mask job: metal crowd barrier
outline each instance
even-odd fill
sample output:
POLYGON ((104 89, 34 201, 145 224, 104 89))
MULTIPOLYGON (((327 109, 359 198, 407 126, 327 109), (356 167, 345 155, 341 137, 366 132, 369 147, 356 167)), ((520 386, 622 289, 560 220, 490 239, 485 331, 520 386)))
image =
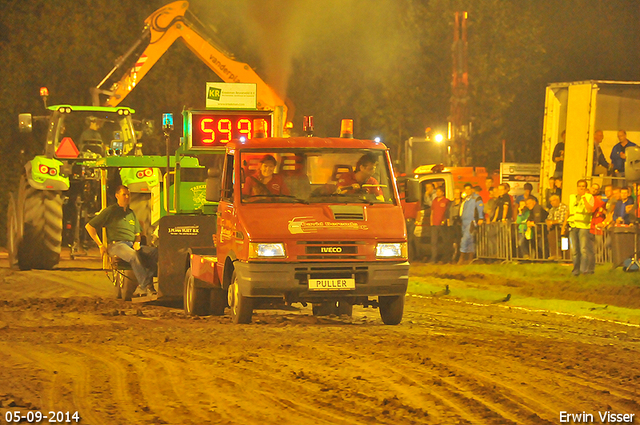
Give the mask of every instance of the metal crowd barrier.
MULTIPOLYGON (((545 261, 564 262, 570 262, 572 258, 571 248, 568 235, 561 235, 561 226, 556 225, 549 228, 545 223, 537 224, 529 229, 528 233, 519 223, 495 222, 479 226, 475 234, 476 250, 476 258, 506 262, 521 260, 539 262, 545 261)), ((611 238, 608 231, 601 235, 592 235, 594 240, 596 264, 600 265, 611 262, 611 248, 609 242, 611 238)))
POLYGON ((489 259, 507 261, 511 261, 512 241, 509 224, 505 222, 496 222, 480 225, 475 233, 476 241, 476 258, 483 259, 489 259))

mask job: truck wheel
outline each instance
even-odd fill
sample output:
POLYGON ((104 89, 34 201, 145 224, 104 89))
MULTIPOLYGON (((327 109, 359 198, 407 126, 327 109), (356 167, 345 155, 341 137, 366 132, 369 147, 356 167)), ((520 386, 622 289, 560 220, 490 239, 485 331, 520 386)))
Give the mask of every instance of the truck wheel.
POLYGON ((246 324, 251 323, 253 311, 253 299, 246 297, 241 294, 237 280, 236 272, 234 269, 228 292, 228 303, 230 307, 233 322, 237 324, 246 324))
POLYGON ((18 198, 17 209, 22 212, 24 225, 21 243, 18 245, 17 256, 19 266, 21 270, 36 269, 51 269, 59 263, 60 257, 62 237, 62 200, 58 192, 37 190, 31 187, 23 176, 20 183, 20 191, 18 198), (20 200, 24 200, 21 206, 20 200))
POLYGON ((400 323, 403 317, 404 303, 404 296, 400 295, 401 296, 379 296, 378 301, 381 318, 386 325, 396 325, 400 323))
POLYGON ((18 247, 21 242, 22 236, 23 223, 19 217, 15 199, 13 193, 10 192, 7 213, 7 245, 9 264, 9 268, 17 268, 18 264, 18 256, 17 258, 18 247))
POLYGON ((228 296, 227 291, 220 288, 212 288, 210 296, 210 313, 215 316, 223 316, 228 305, 228 296))
POLYGON ((125 270, 118 273, 122 281, 121 292, 123 301, 131 301, 133 294, 138 286, 138 282, 133 271, 134 270, 125 270))
POLYGON ((195 286, 195 279, 192 275, 190 267, 185 273, 184 288, 184 295, 183 300, 185 313, 190 316, 201 316, 209 314, 209 302, 210 290, 205 288, 199 288, 195 286))
POLYGON ((142 235, 146 236, 147 245, 151 246, 155 246, 156 244, 154 233, 155 228, 151 224, 151 193, 130 193, 130 207, 138 219, 142 228, 142 235))

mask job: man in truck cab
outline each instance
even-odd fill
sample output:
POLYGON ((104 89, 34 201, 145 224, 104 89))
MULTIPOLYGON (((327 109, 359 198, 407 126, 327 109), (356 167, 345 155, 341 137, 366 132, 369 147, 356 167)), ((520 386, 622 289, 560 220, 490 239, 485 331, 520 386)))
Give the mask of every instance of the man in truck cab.
POLYGON ((355 167, 355 171, 346 172, 341 174, 337 184, 336 194, 353 194, 362 193, 373 194, 379 199, 383 199, 383 194, 380 186, 378 182, 373 176, 376 170, 377 164, 376 158, 373 154, 367 153, 362 156, 357 162, 355 167))
POLYGON ((254 174, 249 176, 244 183, 242 191, 243 198, 249 198, 253 196, 286 195, 290 195, 289 191, 282 176, 275 173, 277 162, 274 156, 267 154, 260 161, 260 165, 254 174))
POLYGON ((116 190, 117 203, 104 209, 85 226, 88 233, 100 249, 101 255, 107 254, 111 256, 115 256, 129 263, 138 281, 140 289, 148 295, 156 295, 153 285, 153 278, 157 271, 158 252, 155 247, 140 247, 140 236, 141 226, 133 211, 129 208, 130 198, 129 189, 121 184, 116 190), (96 229, 106 227, 108 245, 103 244, 98 235, 96 229))

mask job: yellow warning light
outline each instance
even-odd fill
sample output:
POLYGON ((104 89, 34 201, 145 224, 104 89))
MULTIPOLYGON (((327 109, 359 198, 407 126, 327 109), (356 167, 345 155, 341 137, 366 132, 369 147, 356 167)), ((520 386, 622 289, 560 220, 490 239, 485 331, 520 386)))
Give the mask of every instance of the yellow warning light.
POLYGON ((266 123, 264 119, 258 118, 259 119, 254 119, 253 124, 253 138, 265 138, 266 136, 266 123))
POLYGON ((340 137, 343 138, 353 138, 353 120, 351 119, 342 119, 341 124, 341 132, 340 137))

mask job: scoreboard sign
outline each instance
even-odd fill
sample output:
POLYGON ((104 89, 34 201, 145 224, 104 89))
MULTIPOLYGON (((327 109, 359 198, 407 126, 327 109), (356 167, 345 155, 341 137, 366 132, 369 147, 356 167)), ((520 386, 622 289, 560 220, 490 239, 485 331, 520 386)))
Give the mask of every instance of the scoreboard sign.
POLYGON ((266 124, 266 135, 272 136, 272 112, 268 111, 221 111, 209 110, 207 111, 186 111, 185 128, 185 134, 187 138, 187 147, 197 149, 217 149, 224 148, 229 141, 242 138, 251 139, 253 135, 254 120, 259 119, 263 119, 266 124))

